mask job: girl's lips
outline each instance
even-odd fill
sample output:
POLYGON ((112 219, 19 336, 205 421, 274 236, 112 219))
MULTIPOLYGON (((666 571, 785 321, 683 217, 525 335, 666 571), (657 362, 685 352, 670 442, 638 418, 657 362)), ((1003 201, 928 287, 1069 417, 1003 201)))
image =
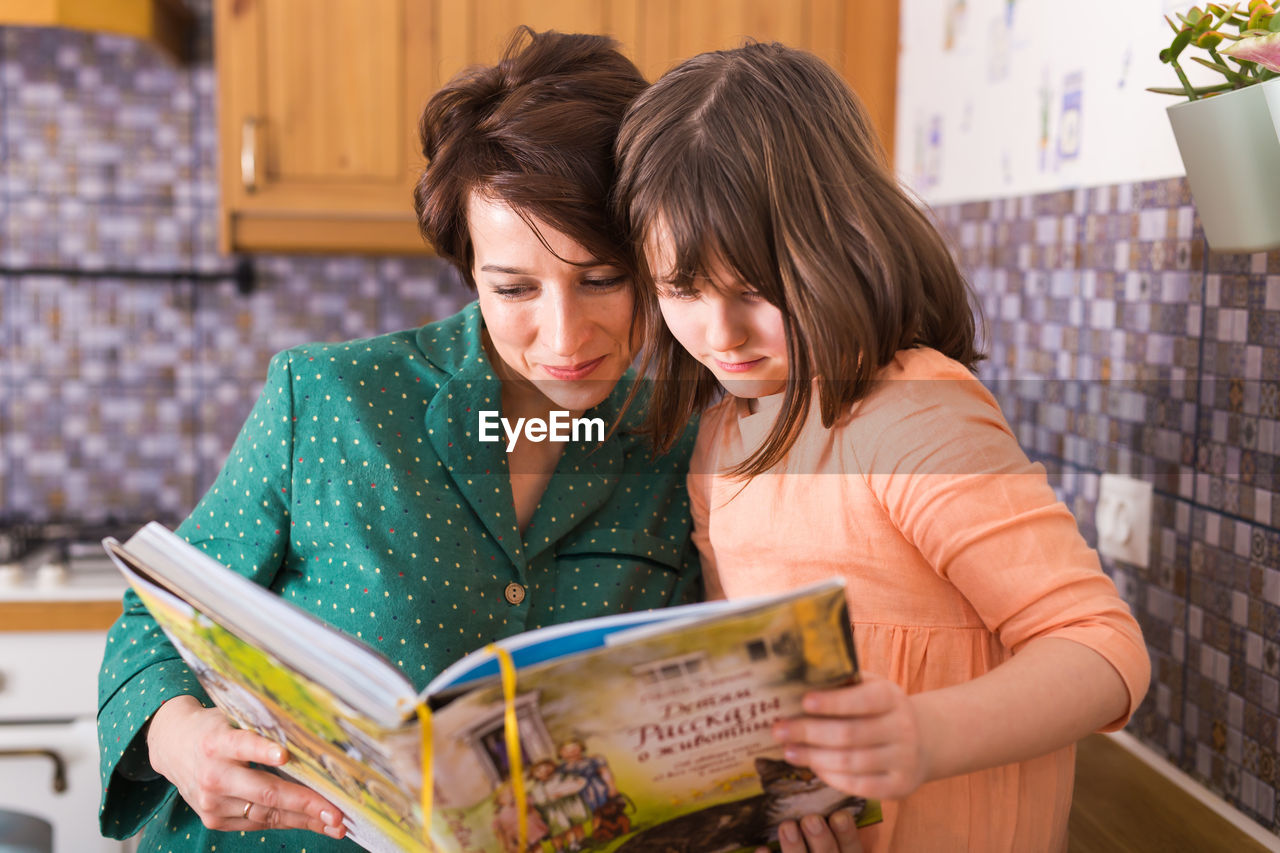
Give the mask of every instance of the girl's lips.
POLYGON ((542 369, 553 378, 559 380, 578 380, 586 378, 605 360, 606 356, 601 356, 595 359, 572 366, 557 366, 546 364, 541 365, 542 369))
POLYGON ((725 362, 715 358, 716 363, 721 370, 731 373, 750 371, 764 361, 764 356, 750 361, 740 362, 725 362))

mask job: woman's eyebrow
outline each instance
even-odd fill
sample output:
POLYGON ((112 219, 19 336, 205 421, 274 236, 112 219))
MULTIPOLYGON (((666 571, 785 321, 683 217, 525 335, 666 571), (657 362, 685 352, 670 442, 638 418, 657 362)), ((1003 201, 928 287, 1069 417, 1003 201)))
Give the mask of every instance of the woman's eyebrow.
POLYGON ((523 269, 495 264, 485 264, 479 270, 483 272, 494 272, 515 275, 525 275, 529 273, 523 269))

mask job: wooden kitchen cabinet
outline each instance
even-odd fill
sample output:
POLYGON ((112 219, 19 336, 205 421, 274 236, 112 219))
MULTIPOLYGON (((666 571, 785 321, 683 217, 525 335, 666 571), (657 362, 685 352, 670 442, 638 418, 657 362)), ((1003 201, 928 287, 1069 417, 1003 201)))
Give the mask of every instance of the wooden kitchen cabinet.
POLYGON ((216 0, 214 10, 218 94, 221 209, 220 237, 222 251, 423 251, 422 242, 413 223, 410 194, 421 159, 415 140, 414 121, 426 97, 439 86, 433 0, 216 0))
POLYGON ((227 252, 280 251, 411 253, 427 252, 413 220, 412 187, 422 164, 416 129, 418 114, 430 94, 461 67, 495 61, 512 28, 525 22, 535 29, 611 33, 651 80, 682 58, 701 51, 736 46, 745 37, 780 41, 811 50, 838 68, 863 96, 887 146, 891 146, 897 51, 897 4, 876 0, 799 0, 781 5, 775 0, 215 0, 215 51, 218 85, 222 249, 227 252))

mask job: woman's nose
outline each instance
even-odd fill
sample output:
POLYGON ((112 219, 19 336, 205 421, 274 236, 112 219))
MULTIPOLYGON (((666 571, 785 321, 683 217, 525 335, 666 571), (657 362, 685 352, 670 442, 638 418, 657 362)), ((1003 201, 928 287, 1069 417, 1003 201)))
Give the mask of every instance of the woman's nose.
POLYGON ((590 322, 583 308, 575 299, 552 299, 543 320, 544 330, 548 344, 553 353, 559 356, 568 357, 581 354, 580 350, 590 336, 590 322))

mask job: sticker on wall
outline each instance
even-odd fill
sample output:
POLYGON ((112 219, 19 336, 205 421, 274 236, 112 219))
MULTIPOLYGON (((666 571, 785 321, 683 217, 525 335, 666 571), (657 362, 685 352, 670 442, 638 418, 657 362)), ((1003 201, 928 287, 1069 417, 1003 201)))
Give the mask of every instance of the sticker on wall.
POLYGON ((940 179, 942 151, 942 116, 935 115, 924 121, 917 121, 916 125, 913 168, 914 174, 914 186, 919 192, 937 186, 940 179))
POLYGON ((1064 78, 1062 102, 1058 139, 1058 153, 1059 161, 1075 160, 1079 156, 1081 143, 1082 106, 1083 94, 1083 72, 1073 72, 1064 78))
POLYGON ((952 0, 946 11, 944 25, 944 32, 943 51, 950 51, 954 48, 958 40, 959 31, 963 26, 966 7, 966 0, 952 0))

